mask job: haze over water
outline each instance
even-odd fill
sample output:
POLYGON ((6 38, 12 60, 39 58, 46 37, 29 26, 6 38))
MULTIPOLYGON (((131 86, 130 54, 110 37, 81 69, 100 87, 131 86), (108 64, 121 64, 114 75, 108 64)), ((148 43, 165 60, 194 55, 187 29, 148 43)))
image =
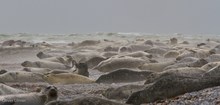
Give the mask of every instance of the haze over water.
POLYGON ((123 32, 128 33, 132 32, 139 33, 175 33, 198 34, 220 34, 220 20, 219 22, 220 16, 220 0, 107 0, 103 1, 103 0, 38 0, 18 0, 14 1, 8 0, 0 0, 0 11, 1 15, 0 22, 0 33, 32 33, 55 34, 87 33, 104 32, 123 32))

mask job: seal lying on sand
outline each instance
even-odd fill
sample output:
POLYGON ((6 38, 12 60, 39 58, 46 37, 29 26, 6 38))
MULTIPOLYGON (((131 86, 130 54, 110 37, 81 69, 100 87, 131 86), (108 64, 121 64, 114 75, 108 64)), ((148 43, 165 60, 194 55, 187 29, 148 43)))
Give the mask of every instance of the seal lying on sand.
POLYGON ((119 47, 109 46, 108 46, 104 48, 104 52, 118 52, 119 47))
POLYGON ((63 73, 72 73, 82 75, 88 77, 89 77, 88 67, 87 64, 83 63, 75 63, 75 67, 71 68, 73 69, 67 70, 52 70, 46 73, 58 74, 63 73))
POLYGON ((132 52, 132 48, 128 46, 123 46, 119 48, 118 53, 123 53, 132 52))
POLYGON ((36 56, 41 59, 53 57, 52 55, 46 54, 42 52, 39 52, 39 54, 38 52, 36 56))
POLYGON ((21 70, 23 71, 35 73, 44 74, 49 72, 53 70, 46 68, 36 68, 30 67, 26 67, 21 70))
POLYGON ((0 84, 0 96, 3 95, 14 94, 18 94, 25 93, 25 91, 20 90, 6 85, 1 83, 0 84))
POLYGON ((102 42, 100 40, 96 41, 98 40, 85 40, 77 44, 77 47, 85 46, 89 46, 96 45, 102 42))
MULTIPOLYGON (((147 103, 154 102, 158 100, 161 100, 173 97, 186 93, 196 91, 203 89, 220 85, 220 83, 219 79, 220 79, 219 75, 211 76, 197 76, 183 75, 180 73, 182 75, 167 75, 162 77, 154 82, 150 84, 147 84, 145 88, 139 91, 133 93, 128 99, 126 103, 131 104, 139 105, 142 103, 147 103)), ((219 72, 218 74, 220 74, 219 72)))
POLYGON ((148 49, 144 51, 146 52, 153 55, 161 55, 161 56, 167 52, 169 50, 163 49, 165 48, 155 47, 150 48, 152 49, 148 49))
POLYGON ((200 68, 186 67, 182 67, 184 68, 179 68, 171 69, 161 72, 156 72, 151 74, 147 77, 145 78, 147 78, 145 82, 145 84, 147 84, 155 82, 155 81, 160 79, 168 75, 176 75, 180 76, 179 75, 183 76, 196 77, 200 77, 206 72, 202 69, 200 68))
POLYGON ((153 46, 154 42, 151 40, 147 40, 144 42, 144 46, 145 45, 153 46))
POLYGON ((209 63, 204 59, 202 58, 195 61, 189 62, 179 62, 169 66, 165 67, 164 70, 174 69, 177 68, 190 67, 201 67, 206 64, 209 63))
POLYGON ((148 78, 145 78, 153 72, 149 71, 140 71, 129 69, 120 69, 113 71, 106 74, 101 75, 96 81, 96 83, 114 83, 129 82, 133 82, 145 80, 148 78))
POLYGON ((132 44, 128 46, 132 49, 132 52, 143 51, 147 50, 148 49, 152 48, 152 46, 148 45, 140 45, 136 44, 132 44))
POLYGON ((146 86, 143 85, 124 85, 126 86, 122 86, 117 88, 109 88, 102 93, 102 95, 109 99, 127 99, 132 93, 140 90, 146 86))
POLYGON ((171 37, 170 42, 172 45, 179 43, 178 42, 177 38, 172 38, 171 37))
POLYGON ((51 84, 74 84, 78 83, 79 84, 94 83, 95 81, 90 79, 87 77, 81 75, 69 73, 62 73, 60 74, 45 74, 43 78, 45 79, 45 81, 51 84))
POLYGON ((42 78, 43 76, 41 74, 28 72, 22 71, 7 71, 6 73, 2 74, 0 74, 0 82, 6 83, 9 82, 20 82, 18 83, 25 82, 44 82, 43 78, 42 78))
POLYGON ((173 68, 187 67, 189 64, 199 61, 199 58, 191 57, 187 57, 180 60, 181 61, 176 61, 176 63, 168 66, 164 68, 164 70, 175 69, 173 68))
POLYGON ((172 50, 167 52, 163 55, 164 57, 165 58, 176 58, 179 54, 179 52, 174 50, 172 50))
POLYGON ((122 68, 128 68, 135 69, 141 65, 143 65, 146 61, 142 59, 138 58, 129 57, 123 56, 119 57, 113 57, 108 59, 101 62, 94 68, 92 69, 96 69, 102 72, 107 72, 122 68))
POLYGON ((213 54, 214 54, 216 53, 210 50, 206 50, 196 49, 195 50, 191 49, 185 49, 188 51, 184 52, 175 58, 178 60, 180 60, 186 57, 192 57, 201 58, 205 58, 213 54))
POLYGON ((220 45, 215 46, 213 49, 209 50, 216 53, 216 54, 220 54, 220 45))
POLYGON ((20 94, 4 95, 0 96, 0 105, 44 105, 49 102, 57 99, 58 95, 57 96, 57 91, 56 87, 52 86, 49 86, 47 87, 40 92, 38 93, 33 92, 33 93, 20 94))
POLYGON ((124 56, 137 57, 143 57, 152 58, 152 55, 146 52, 142 51, 136 51, 138 52, 134 52, 126 54, 124 56))
POLYGON ((202 58, 198 60, 189 64, 188 63, 188 67, 201 67, 206 64, 208 63, 208 61, 202 58))
POLYGON ((85 97, 79 97, 74 99, 70 101, 52 101, 45 105, 126 105, 118 102, 112 101, 102 98, 96 97, 87 96, 85 97))
POLYGON ((155 63, 147 63, 139 67, 138 68, 142 70, 150 70, 155 72, 159 72, 163 71, 164 68, 177 62, 175 61, 167 61, 169 62, 155 63))
POLYGON ((209 62, 215 62, 220 61, 220 54, 213 54, 209 56, 204 59, 207 60, 209 62))
POLYGON ((38 61, 34 62, 28 61, 24 61, 21 65, 24 67, 30 67, 43 68, 56 69, 60 69, 65 70, 66 69, 70 69, 71 67, 60 63, 47 61, 38 61))

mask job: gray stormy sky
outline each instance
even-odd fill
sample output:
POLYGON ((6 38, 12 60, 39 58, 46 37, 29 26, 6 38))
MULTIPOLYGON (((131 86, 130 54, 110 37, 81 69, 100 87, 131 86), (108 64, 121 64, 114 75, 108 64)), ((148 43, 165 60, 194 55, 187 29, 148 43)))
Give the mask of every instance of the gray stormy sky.
POLYGON ((0 0, 0 33, 17 33, 21 32, 34 33, 54 33, 58 34, 73 33, 108 32, 133 32, 156 33, 199 33, 220 34, 220 0, 0 0))

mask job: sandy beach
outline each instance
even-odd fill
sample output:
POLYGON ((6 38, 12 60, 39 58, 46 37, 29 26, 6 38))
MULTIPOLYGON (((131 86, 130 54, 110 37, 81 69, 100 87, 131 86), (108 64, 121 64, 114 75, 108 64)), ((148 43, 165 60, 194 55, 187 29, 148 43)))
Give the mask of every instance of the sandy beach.
MULTIPOLYGON (((25 61, 38 61, 43 60, 36 56, 40 52, 53 56, 53 57, 72 56, 74 60, 78 63, 80 62, 85 63, 89 66, 88 70, 89 74, 88 78, 95 81, 102 75, 121 68, 126 68, 139 71, 150 71, 153 73, 162 73, 171 69, 177 69, 187 67, 203 69, 206 64, 213 62, 218 62, 220 61, 217 57, 211 58, 209 57, 213 55, 219 56, 220 50, 217 46, 220 44, 216 37, 208 36, 199 37, 195 36, 188 37, 190 36, 180 34, 168 35, 132 35, 116 34, 112 33, 104 34, 99 33, 95 35, 67 35, 64 37, 58 36, 38 37, 38 40, 34 40, 33 35, 31 40, 27 40, 31 37, 27 35, 22 36, 18 39, 26 42, 23 48, 15 44, 11 45, 3 45, 3 42, 13 38, 9 36, 5 39, 1 39, 0 58, 0 69, 10 71, 20 71, 24 68, 21 64, 25 61), (123 57, 131 59, 139 59, 145 63, 139 65, 138 67, 126 66, 114 67, 118 69, 111 69, 114 64, 105 68, 93 69, 98 67, 112 59, 113 59, 110 63, 116 59, 123 58, 123 57), (206 63, 196 64, 191 63, 200 59, 203 59, 207 61, 206 63), (89 62, 90 58, 94 58, 94 61, 89 62), (188 57, 191 61, 183 60, 188 57), (101 61, 97 60, 99 58, 103 58, 101 61), (142 52, 137 54, 136 52, 142 52)), ((125 103, 128 99, 109 99, 102 95, 108 88, 116 88, 127 85, 148 85, 143 83, 147 80, 140 80, 142 81, 128 82, 109 83, 69 84, 52 84, 58 88, 58 100, 71 100, 80 96, 94 96, 121 103, 125 103)), ((216 86, 212 85, 204 88, 179 94, 171 97, 169 96, 164 99, 160 99, 147 103, 143 102, 142 105, 155 105, 153 104, 164 105, 168 104, 171 105, 214 105, 220 103, 220 88, 217 83, 216 86)), ((1 82, 9 86, 29 92, 33 91, 37 87, 43 87, 51 84, 47 82, 34 82, 36 83, 24 82, 20 83, 12 82, 8 83, 1 79, 1 82)), ((160 80, 154 80, 153 83, 155 83, 160 80)), ((210 71, 206 69, 205 72, 210 71)), ((12 40, 18 40, 17 38, 12 40)), ((115 81, 120 81, 116 79, 115 81)))

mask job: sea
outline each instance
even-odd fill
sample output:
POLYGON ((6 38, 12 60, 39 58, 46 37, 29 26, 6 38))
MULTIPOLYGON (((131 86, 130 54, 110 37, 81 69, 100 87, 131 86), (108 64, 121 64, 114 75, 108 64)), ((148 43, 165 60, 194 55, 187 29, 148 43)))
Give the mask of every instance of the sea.
POLYGON ((168 34, 164 34, 146 33, 131 33, 115 32, 117 33, 109 32, 98 32, 94 33, 87 33, 81 34, 83 33, 62 34, 33 34, 25 33, 7 34, 0 34, 0 43, 7 40, 21 40, 29 42, 38 43, 38 42, 57 43, 70 43, 74 42, 76 43, 80 42, 84 40, 101 40, 105 39, 110 40, 122 40, 120 39, 132 41, 137 39, 154 40, 168 40, 174 37, 179 39, 177 40, 198 41, 202 42, 201 41, 209 39, 217 41, 220 41, 220 35, 216 34, 184 34, 178 33, 168 34))

